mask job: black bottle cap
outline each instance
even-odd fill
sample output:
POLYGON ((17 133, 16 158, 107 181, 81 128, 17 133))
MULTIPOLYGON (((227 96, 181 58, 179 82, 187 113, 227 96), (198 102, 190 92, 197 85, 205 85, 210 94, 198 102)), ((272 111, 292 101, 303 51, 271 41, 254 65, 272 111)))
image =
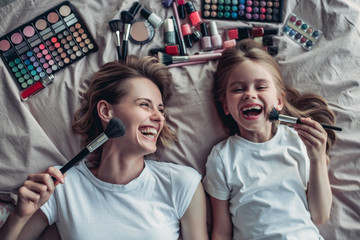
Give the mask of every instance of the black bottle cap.
POLYGON ((185 3, 185 7, 188 14, 189 14, 196 11, 195 7, 192 2, 188 1, 190 2, 185 3))
POLYGON ((278 33, 278 29, 276 28, 264 28, 264 35, 277 35, 278 33))
POLYGON ((151 14, 151 12, 147 9, 144 7, 143 7, 140 12, 140 13, 144 18, 148 19, 151 14))
POLYGON ((273 45, 273 36, 269 35, 265 35, 264 37, 263 35, 263 43, 262 41, 263 46, 269 46, 273 45))
POLYGON ((239 28, 238 29, 238 40, 240 40, 250 38, 250 32, 248 27, 241 27, 239 28))
POLYGON ((270 55, 274 56, 278 54, 278 47, 276 46, 269 46, 267 47, 267 51, 270 55))
POLYGON ((178 11, 178 14, 180 19, 185 19, 185 12, 184 5, 178 5, 178 9, 177 7, 178 11))
POLYGON ((201 33, 203 37, 208 36, 210 36, 208 34, 207 27, 205 23, 201 23, 200 25, 201 33))
POLYGON ((189 34, 184 36, 183 36, 186 47, 191 48, 193 46, 191 38, 191 35, 189 34))
POLYGON ((191 34, 192 41, 197 42, 201 39, 201 33, 197 30, 195 31, 191 34))
POLYGON ((140 2, 134 2, 130 8, 129 11, 134 17, 136 15, 141 6, 140 2))

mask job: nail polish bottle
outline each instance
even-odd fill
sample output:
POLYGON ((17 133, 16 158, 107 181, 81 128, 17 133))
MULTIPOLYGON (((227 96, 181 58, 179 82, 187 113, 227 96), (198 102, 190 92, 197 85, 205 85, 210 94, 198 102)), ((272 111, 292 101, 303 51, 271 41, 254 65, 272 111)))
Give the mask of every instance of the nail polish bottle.
POLYGON ((164 22, 164 26, 165 40, 165 44, 168 45, 176 45, 176 40, 174 28, 173 21, 172 19, 165 19, 164 22))
POLYGON ((192 27, 192 31, 191 38, 193 42, 197 42, 200 41, 200 40, 202 36, 200 31, 194 27, 192 27))
POLYGON ((181 25, 181 29, 183 36, 186 47, 191 48, 193 46, 191 38, 191 33, 192 35, 190 24, 186 23, 181 25))
POLYGON ((191 1, 190 1, 186 3, 185 6, 187 12, 190 20, 193 26, 197 27, 198 26, 202 23, 203 23, 203 21, 202 19, 199 11, 196 11, 195 7, 191 1))
POLYGON ((201 31, 202 35, 201 44, 203 52, 204 51, 210 51, 212 49, 211 38, 208 33, 207 28, 205 23, 201 23, 200 26, 201 31))
POLYGON ((218 32, 217 28, 216 23, 215 21, 210 21, 209 25, 210 29, 212 45, 214 49, 218 49, 222 47, 222 39, 218 32))
POLYGON ((185 9, 184 11, 185 0, 177 0, 177 2, 178 6, 177 6, 179 18, 181 19, 185 19, 185 9))
POLYGON ((155 13, 150 12, 149 10, 144 7, 145 8, 142 8, 140 12, 141 16, 142 16, 146 19, 156 28, 160 26, 163 22, 163 19, 160 17, 155 13))

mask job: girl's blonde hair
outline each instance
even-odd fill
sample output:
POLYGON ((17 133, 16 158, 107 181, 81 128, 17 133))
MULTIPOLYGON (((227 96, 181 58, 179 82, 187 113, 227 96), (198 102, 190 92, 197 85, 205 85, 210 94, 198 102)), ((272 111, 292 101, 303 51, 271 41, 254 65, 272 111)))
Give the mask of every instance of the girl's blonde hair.
MULTIPOLYGON (((335 121, 335 116, 333 112, 329 107, 325 99, 319 95, 310 93, 301 94, 300 92, 293 88, 284 84, 279 66, 273 57, 263 50, 262 46, 250 39, 246 39, 239 42, 236 48, 224 51, 222 56, 219 60, 214 77, 215 81, 213 93, 216 106, 219 115, 222 120, 224 125, 228 130, 231 135, 239 132, 238 126, 237 124, 230 114, 226 115, 223 109, 222 103, 225 101, 226 93, 226 88, 228 84, 228 80, 234 68, 245 61, 252 61, 262 65, 272 76, 278 93, 284 100, 284 107, 281 112, 283 114, 298 117, 310 117, 315 120, 322 123, 333 125, 335 121)), ((335 131, 326 129, 328 134, 327 147, 327 153, 328 153, 336 139, 335 131)))
MULTIPOLYGON (((120 103, 122 99, 130 90, 128 82, 135 78, 146 78, 153 82, 159 89, 162 95, 162 100, 165 106, 171 96, 173 83, 171 74, 166 66, 158 62, 157 58, 148 56, 140 59, 136 56, 128 56, 125 62, 116 61, 107 63, 100 68, 98 72, 95 73, 91 79, 88 89, 83 95, 81 106, 74 115, 74 122, 72 127, 74 132, 80 134, 85 137, 84 146, 88 144, 104 131, 102 124, 97 111, 97 103, 101 100, 105 100, 111 104, 116 104, 120 103)), ((170 129, 165 120, 164 127, 159 136, 159 144, 164 147, 168 147, 171 140, 176 139, 174 132, 170 129)), ((95 154, 101 156, 101 147, 100 147, 95 154)))

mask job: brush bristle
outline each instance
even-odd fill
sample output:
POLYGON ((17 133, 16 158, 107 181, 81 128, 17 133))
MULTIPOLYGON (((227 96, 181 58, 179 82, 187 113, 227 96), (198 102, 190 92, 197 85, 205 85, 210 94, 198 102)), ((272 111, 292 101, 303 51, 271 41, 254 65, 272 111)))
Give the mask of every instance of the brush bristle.
POLYGON ((125 24, 130 24, 133 19, 133 15, 128 11, 122 11, 120 14, 122 22, 125 24))
POLYGON ((279 112, 275 109, 277 108, 273 108, 269 114, 269 120, 271 121, 275 121, 279 120, 279 112))
POLYGON ((158 56, 159 62, 165 65, 169 65, 173 63, 173 61, 172 56, 162 52, 158 52, 158 56))
POLYGON ((123 23, 120 19, 117 19, 109 21, 109 25, 112 32, 120 31, 121 32, 123 27, 123 23))
POLYGON ((117 118, 112 118, 109 122, 104 132, 108 138, 114 138, 119 137, 124 135, 125 131, 125 126, 121 120, 117 118))

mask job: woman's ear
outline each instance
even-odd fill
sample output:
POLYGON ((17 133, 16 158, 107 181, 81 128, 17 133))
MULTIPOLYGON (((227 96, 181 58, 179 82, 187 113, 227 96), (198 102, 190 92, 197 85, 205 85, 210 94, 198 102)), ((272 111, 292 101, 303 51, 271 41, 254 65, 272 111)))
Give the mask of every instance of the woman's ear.
POLYGON ((108 103, 108 102, 104 100, 100 100, 97 104, 97 111, 100 119, 105 122, 108 123, 113 116, 113 112, 112 105, 108 103))

